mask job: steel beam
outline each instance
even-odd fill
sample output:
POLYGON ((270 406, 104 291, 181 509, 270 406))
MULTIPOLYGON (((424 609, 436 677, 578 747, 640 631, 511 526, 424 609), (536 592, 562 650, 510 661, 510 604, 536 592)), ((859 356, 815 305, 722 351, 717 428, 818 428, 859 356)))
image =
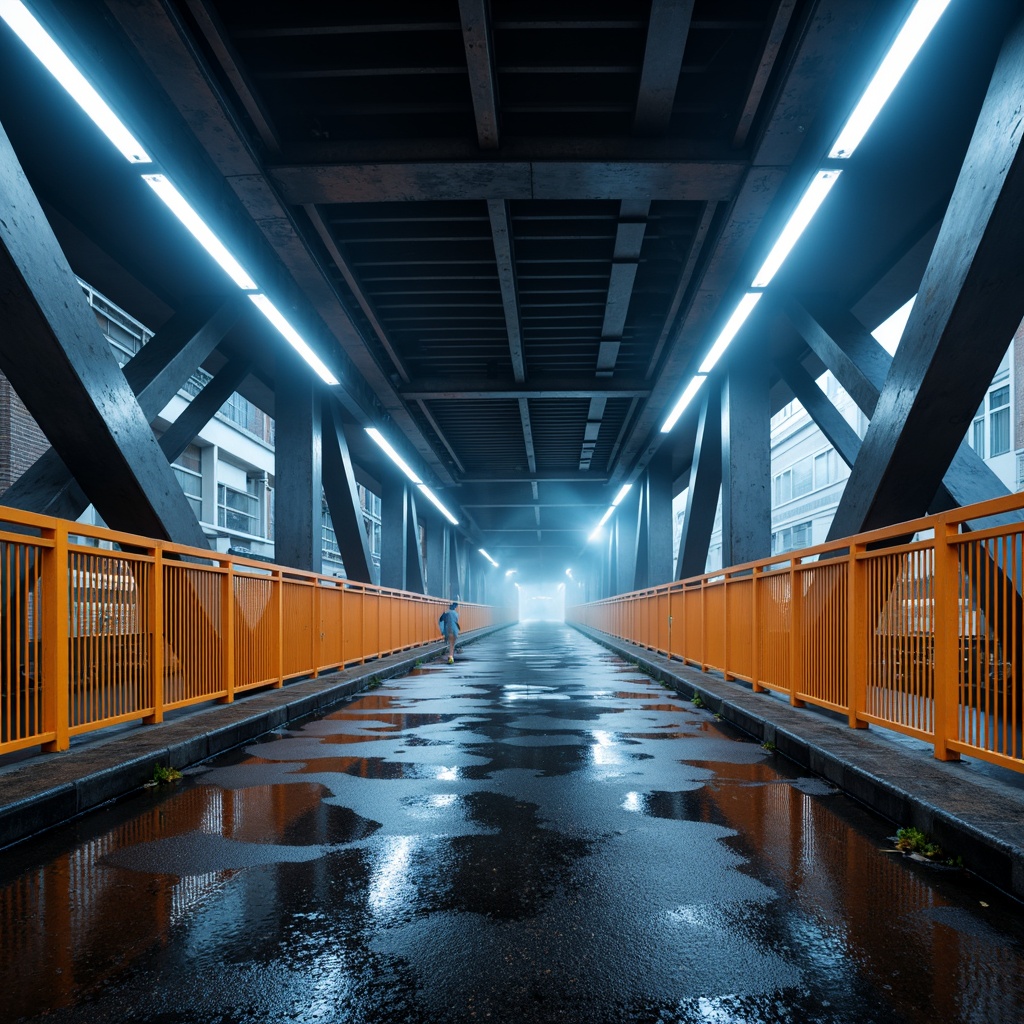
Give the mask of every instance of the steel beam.
POLYGON ((638 97, 633 126, 634 133, 641 135, 660 135, 668 129, 674 104, 694 4, 692 0, 653 0, 649 23, 638 97))
POLYGON ((497 149, 499 145, 499 113, 489 0, 459 0, 460 15, 479 146, 483 150, 497 149))
POLYGON ((0 195, 5 214, 0 220, 0 316, 5 326, 0 338, 0 368, 104 520, 114 528, 200 547, 208 547, 206 538, 160 449, 147 420, 126 381, 4 133, 0 129, 0 195))
POLYGON ((975 130, 914 307, 829 534, 831 539, 911 519, 926 511, 1024 314, 1024 174, 1020 97, 1024 87, 1024 19, 1019 19, 1003 45, 975 130))
POLYGON ((730 360, 722 384, 722 565, 739 565, 771 554, 771 460, 769 395, 767 362, 763 357, 763 346, 749 346, 743 357, 730 360))
POLYGON ((650 383, 640 379, 604 378, 590 378, 575 380, 563 378, 552 382, 550 387, 545 385, 544 378, 539 377, 526 382, 512 382, 499 380, 471 379, 454 384, 450 379, 425 378, 398 390, 403 398, 412 401, 460 400, 549 399, 584 399, 598 396, 603 399, 614 398, 646 398, 650 393, 650 383))
POLYGON ((324 402, 322 409, 323 465, 322 478, 324 492, 344 567, 346 578, 367 583, 376 583, 373 563, 348 444, 337 406, 332 402, 324 402))
MULTIPOLYGON (((123 368, 125 378, 132 390, 147 421, 152 422, 199 365, 215 348, 240 315, 245 300, 239 296, 232 296, 213 309, 207 304, 178 312, 123 368)), ((78 519, 91 502, 55 450, 50 448, 4 492, 3 501, 8 506, 67 519, 78 519)))
POLYGON ((613 578, 615 582, 615 594, 627 593, 632 590, 637 570, 638 534, 638 516, 642 489, 634 487, 618 506, 614 517, 616 541, 616 557, 613 572, 613 578))
MULTIPOLYGON (((847 313, 834 313, 819 319, 791 299, 784 307, 787 316, 868 417, 874 412, 892 360, 889 354, 855 317, 847 313)), ((978 502, 1010 493, 997 475, 965 441, 961 440, 937 490, 927 506, 927 511, 933 513, 978 502)), ((984 521, 986 525, 1007 525, 1017 520, 1011 514, 984 521)))
POLYGON ((402 201, 501 200, 611 200, 634 199, 723 202, 733 199, 747 169, 746 161, 723 159, 646 160, 639 153, 634 157, 590 161, 583 159, 528 161, 475 159, 463 161, 384 163, 343 163, 276 166, 269 170, 269 176, 287 203, 296 205, 402 201))
POLYGON ((702 574, 705 570, 713 527, 722 484, 721 403, 720 389, 706 386, 698 424, 676 569, 676 579, 683 579, 702 574))
POLYGON ((313 572, 322 572, 323 489, 322 482, 322 442, 320 405, 321 401, 320 388, 303 364, 289 351, 279 356, 275 395, 275 558, 278 563, 313 572))
POLYGON ((511 219, 507 201, 495 198, 487 203, 505 319, 514 378, 517 383, 522 383, 526 377, 522 338, 511 219))
POLYGON ((660 453, 648 464, 648 469, 642 480, 638 519, 637 558, 636 574, 632 589, 640 589, 659 585, 672 581, 672 494, 671 463, 667 453, 660 453))
POLYGON ((824 392, 798 362, 790 359, 776 359, 776 366, 797 399, 848 467, 852 467, 860 450, 861 438, 824 392))
POLYGON ((174 462, 212 419, 237 389, 248 374, 251 366, 248 361, 237 359, 229 362, 207 383, 162 435, 159 440, 160 447, 169 462, 174 462))

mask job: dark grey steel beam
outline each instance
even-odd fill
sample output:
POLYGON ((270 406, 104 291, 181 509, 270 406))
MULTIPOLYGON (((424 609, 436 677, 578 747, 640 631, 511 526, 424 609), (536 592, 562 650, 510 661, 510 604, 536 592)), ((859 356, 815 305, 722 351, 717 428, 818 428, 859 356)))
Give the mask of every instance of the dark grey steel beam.
MULTIPOLYGON (((176 314, 123 368, 125 378, 135 395, 144 416, 151 422, 233 325, 246 302, 241 296, 232 296, 214 309, 207 304, 176 314)), ((3 494, 3 502, 8 506, 67 519, 77 519, 91 503, 55 450, 51 447, 3 494)))
POLYGON ((835 313, 826 317, 810 311, 791 296, 779 300, 779 307, 811 349, 831 371, 867 417, 872 417, 892 361, 889 354, 851 314, 835 313))
POLYGON ((278 361, 275 409, 275 558, 278 563, 313 572, 322 572, 322 543, 323 517, 321 388, 290 353, 283 353, 278 361))
POLYGON ((530 472, 535 473, 537 469, 535 449, 533 439, 533 434, 528 401, 526 398, 519 398, 518 404, 524 443, 530 472))
POLYGON ((518 293, 516 278, 512 227, 508 203, 502 200, 489 200, 487 205, 500 285, 514 379, 520 383, 526 380, 526 370, 524 361, 518 293))
POLYGON ((160 447, 169 462, 174 462, 217 413, 241 384, 249 372, 251 365, 247 360, 237 359, 229 362, 205 385, 159 439, 160 447))
POLYGON ((796 0, 776 0, 775 13, 763 43, 762 54, 755 73, 748 89, 748 94, 738 121, 733 141, 735 146, 739 147, 745 144, 772 72, 777 62, 783 40, 796 4, 796 0))
POLYGON ((627 593, 632 590, 637 570, 639 513, 641 490, 635 486, 619 505, 614 516, 616 539, 616 563, 614 569, 616 593, 627 593))
POLYGON ((683 525, 676 566, 676 579, 683 579, 702 574, 705 570, 713 527, 722 484, 721 401, 719 388, 706 387, 700 413, 685 507, 683 525))
POLYGON ((771 554, 771 459, 768 367, 762 344, 748 344, 742 358, 734 358, 728 363, 722 384, 722 565, 738 565, 771 554))
POLYGON ((833 522, 829 537, 842 537, 868 529, 908 520, 924 512, 935 493, 1024 314, 1024 161, 1020 97, 1024 89, 1024 17, 1017 22, 1003 45, 968 151, 915 303, 856 463, 833 522))
POLYGON ((638 97, 633 126, 634 133, 642 135, 658 135, 666 131, 669 126, 679 79, 694 4, 692 0, 653 0, 649 23, 638 97))
POLYGON ((142 63, 164 90, 180 117, 162 119, 158 127, 164 148, 191 183, 217 203, 231 236, 245 241, 259 261, 261 284, 298 312, 303 322, 295 326, 310 325, 318 335, 320 322, 339 344, 319 353, 332 363, 343 383, 334 393, 361 422, 377 422, 382 412, 389 416, 443 483, 453 482, 447 466, 437 455, 412 414, 396 394, 390 378, 363 339, 321 257, 302 236, 294 216, 267 175, 262 158, 232 113, 237 103, 208 70, 180 16, 161 0, 109 0, 105 7, 138 52, 142 63), (206 150, 201 160, 194 159, 196 141, 206 150))
MULTIPOLYGON (((889 354, 855 317, 847 313, 833 313, 818 319, 792 299, 783 305, 787 316, 823 362, 869 418, 873 415, 892 360, 889 354)), ((1007 489, 985 461, 962 439, 946 472, 927 508, 928 512, 936 512, 971 504, 1008 493, 1007 489)), ((998 521, 1005 524, 1016 521, 1012 516, 1003 516, 998 521)), ((996 521, 986 521, 987 525, 996 525, 996 521)))
POLYGON ((618 159, 597 160, 573 159, 568 153, 566 159, 530 162, 477 160, 392 163, 348 163, 275 166, 267 172, 287 203, 297 205, 393 201, 563 199, 637 199, 722 202, 732 200, 748 167, 744 161, 724 159, 649 160, 624 154, 618 159))
MULTIPOLYGON (((639 265, 638 261, 617 261, 612 263, 601 338, 621 339, 639 265)), ((615 360, 613 358, 610 363, 603 365, 599 359, 598 370, 613 369, 615 360)))
POLYGON ((5 329, 0 334, 0 368, 104 520, 114 528, 204 548, 207 540, 160 449, 147 420, 112 353, 4 133, 0 129, 0 196, 5 215, 0 219, 0 315, 5 329))
POLYGON ((634 588, 657 586, 671 581, 673 577, 672 553, 673 535, 671 461, 667 452, 662 452, 649 463, 643 486, 643 512, 647 533, 647 553, 642 565, 638 559, 638 574, 634 588))
POLYGON ((408 527, 408 486, 403 478, 390 474, 383 482, 381 493, 381 549, 380 582, 382 586, 402 590, 406 590, 408 527))
POLYGON ((852 467, 860 450, 861 438, 823 391, 800 364, 790 359, 776 359, 776 365, 783 378, 792 390, 796 398, 846 464, 852 467))
POLYGON ((324 492, 347 578, 367 583, 376 583, 375 574, 358 494, 358 490, 348 444, 338 410, 333 402, 324 402, 322 409, 323 465, 322 478, 324 492))
POLYGON ((498 149, 499 144, 499 115, 497 82, 493 49, 489 0, 459 0, 460 15, 479 146, 484 150, 498 149))
POLYGON ((448 379, 421 379, 398 391, 404 398, 415 401, 454 400, 471 399, 476 400, 525 399, 581 399, 598 395, 602 398, 643 398, 649 394, 649 385, 644 382, 626 379, 598 379, 574 380, 562 377, 552 382, 550 386, 545 385, 544 378, 537 378, 512 386, 506 381, 474 380, 462 381, 456 386, 448 379))

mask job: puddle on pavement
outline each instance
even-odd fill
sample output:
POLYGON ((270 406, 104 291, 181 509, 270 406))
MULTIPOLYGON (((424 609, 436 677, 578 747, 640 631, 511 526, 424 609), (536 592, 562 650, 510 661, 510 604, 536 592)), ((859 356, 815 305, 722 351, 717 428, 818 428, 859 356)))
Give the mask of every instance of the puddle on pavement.
POLYGON ((1024 927, 1019 905, 965 873, 916 864, 890 852, 893 827, 689 703, 666 701, 665 691, 569 629, 519 626, 479 642, 461 676, 423 671, 356 698, 324 719, 308 720, 188 771, 182 783, 127 799, 5 852, 0 868, 0 980, 10 1020, 262 1023, 292 1019, 342 1024, 582 1021, 592 1024, 786 1024, 1017 1023, 1024 1000, 1024 927), (536 649, 545 684, 530 683, 536 649))

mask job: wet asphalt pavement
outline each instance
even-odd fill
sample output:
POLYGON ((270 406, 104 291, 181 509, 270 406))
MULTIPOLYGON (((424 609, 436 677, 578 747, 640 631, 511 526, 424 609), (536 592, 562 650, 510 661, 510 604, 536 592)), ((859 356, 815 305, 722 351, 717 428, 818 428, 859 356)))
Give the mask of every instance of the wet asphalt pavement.
POLYGON ((219 1023, 279 1022, 708 1022, 722 1024, 1024 1021, 1024 926, 1020 906, 961 871, 918 864, 891 851, 891 827, 561 623, 526 623, 468 645, 453 667, 437 660, 352 700, 333 713, 190 770, 181 782, 125 800, 4 853, 0 868, 0 1021, 219 1023))

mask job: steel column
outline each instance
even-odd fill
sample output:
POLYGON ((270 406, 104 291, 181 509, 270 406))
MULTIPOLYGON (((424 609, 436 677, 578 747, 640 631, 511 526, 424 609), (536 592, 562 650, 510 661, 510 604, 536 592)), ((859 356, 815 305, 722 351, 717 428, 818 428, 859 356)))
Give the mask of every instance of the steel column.
POLYGON ((704 573, 722 483, 721 406, 720 392, 712 386, 706 386, 698 424, 676 569, 676 579, 683 579, 704 573))
POLYGON ((289 350, 279 356, 275 394, 275 558, 278 563, 316 572, 322 571, 323 488, 322 483, 322 442, 319 387, 312 374, 289 350))

